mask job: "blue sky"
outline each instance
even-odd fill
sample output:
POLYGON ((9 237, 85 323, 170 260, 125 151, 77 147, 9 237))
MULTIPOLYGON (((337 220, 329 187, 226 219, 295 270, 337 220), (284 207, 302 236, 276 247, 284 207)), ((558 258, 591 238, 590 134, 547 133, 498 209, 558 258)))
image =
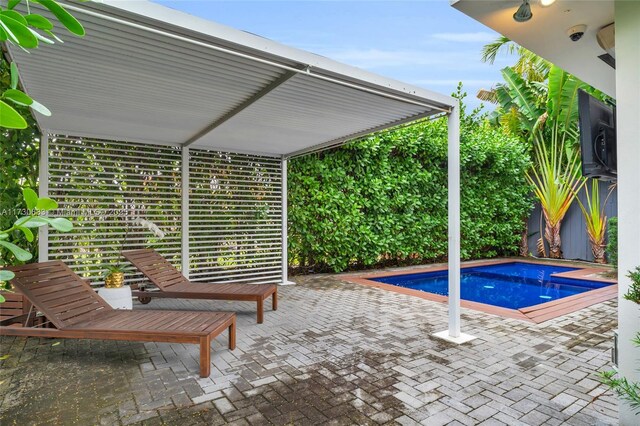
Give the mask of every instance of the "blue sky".
POLYGON ((480 52, 483 45, 497 38, 496 33, 457 11, 449 5, 449 0, 413 1, 263 1, 154 0, 169 7, 243 30, 295 47, 306 50, 383 75, 446 94, 454 91, 458 81, 462 81, 468 94, 467 103, 474 106, 480 102, 474 97, 478 89, 490 87, 501 79, 499 70, 515 59, 502 57, 493 65, 481 63, 480 52))

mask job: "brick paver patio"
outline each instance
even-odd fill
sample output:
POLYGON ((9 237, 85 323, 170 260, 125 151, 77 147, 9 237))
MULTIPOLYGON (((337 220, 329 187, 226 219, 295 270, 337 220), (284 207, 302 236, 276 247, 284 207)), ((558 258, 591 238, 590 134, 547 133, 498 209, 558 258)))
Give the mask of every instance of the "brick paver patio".
POLYGON ((614 301, 599 304, 561 318, 537 325, 463 309, 463 330, 479 338, 460 347, 431 337, 431 333, 446 329, 446 306, 434 302, 342 281, 339 275, 296 276, 297 286, 279 287, 280 305, 278 312, 265 311, 265 325, 255 324, 254 304, 199 301, 157 300, 146 306, 136 304, 135 309, 160 308, 238 310, 238 346, 232 353, 225 348, 226 333, 214 343, 212 376, 207 379, 198 378, 198 345, 7 338, 1 338, 1 360, 0 383, 0 425, 71 424, 168 424, 191 425, 316 424, 537 425, 589 425, 618 423, 616 400, 596 381, 595 372, 608 368, 613 331, 616 325, 616 306, 614 301))

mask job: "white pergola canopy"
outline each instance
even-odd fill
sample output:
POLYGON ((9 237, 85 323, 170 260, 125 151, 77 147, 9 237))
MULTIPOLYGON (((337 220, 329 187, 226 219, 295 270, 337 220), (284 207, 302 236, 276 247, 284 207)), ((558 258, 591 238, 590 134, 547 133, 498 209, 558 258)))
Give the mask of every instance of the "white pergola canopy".
POLYGON ((67 35, 62 28, 56 32, 64 36, 64 44, 46 45, 28 54, 9 45, 9 52, 18 64, 26 91, 53 111, 52 117, 37 117, 41 129, 50 133, 147 143, 169 144, 280 156, 289 156, 340 143, 371 132, 450 110, 456 104, 452 98, 369 73, 317 55, 284 46, 261 37, 198 18, 146 1, 107 1, 65 5, 84 24, 87 34, 83 39, 67 35))
MULTIPOLYGON (((8 45, 8 53, 18 65, 24 90, 53 111, 52 117, 36 116, 43 137, 41 141, 40 196, 48 196, 50 176, 48 158, 49 135, 182 147, 181 198, 181 251, 182 271, 188 278, 190 271, 190 151, 210 150, 277 157, 281 159, 281 259, 282 283, 287 283, 287 158, 334 146, 367 134, 427 117, 443 114, 449 119, 449 329, 438 336, 460 343, 470 338, 460 333, 459 107, 456 99, 389 79, 306 52, 284 46, 261 37, 191 16, 150 2, 105 0, 65 6, 84 24, 87 34, 83 39, 66 35, 64 44, 43 47, 28 53, 8 45)), ((40 230, 40 260, 46 260, 49 254, 48 231, 43 226, 40 230)))

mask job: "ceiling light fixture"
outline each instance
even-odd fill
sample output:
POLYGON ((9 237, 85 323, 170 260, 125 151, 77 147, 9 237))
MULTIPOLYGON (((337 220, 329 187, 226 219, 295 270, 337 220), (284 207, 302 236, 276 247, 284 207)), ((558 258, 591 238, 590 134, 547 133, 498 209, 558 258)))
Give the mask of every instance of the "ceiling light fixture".
POLYGON ((530 0, 523 0, 522 4, 514 14, 513 19, 517 22, 525 22, 531 19, 533 15, 531 11, 530 0))
POLYGON ((540 0, 540 3, 542 7, 547 7, 552 5, 557 0, 540 0))

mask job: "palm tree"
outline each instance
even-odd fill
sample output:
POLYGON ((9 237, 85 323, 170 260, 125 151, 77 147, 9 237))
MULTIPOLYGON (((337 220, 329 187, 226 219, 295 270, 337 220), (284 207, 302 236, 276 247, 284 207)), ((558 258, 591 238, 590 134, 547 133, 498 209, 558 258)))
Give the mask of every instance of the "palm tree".
POLYGON ((517 44, 505 36, 500 36, 495 41, 484 46, 482 50, 482 54, 481 58, 482 62, 494 63, 499 53, 504 52, 509 55, 518 54, 518 59, 515 65, 511 67, 514 71, 526 80, 532 82, 545 82, 552 64, 544 59, 523 47, 517 44))

